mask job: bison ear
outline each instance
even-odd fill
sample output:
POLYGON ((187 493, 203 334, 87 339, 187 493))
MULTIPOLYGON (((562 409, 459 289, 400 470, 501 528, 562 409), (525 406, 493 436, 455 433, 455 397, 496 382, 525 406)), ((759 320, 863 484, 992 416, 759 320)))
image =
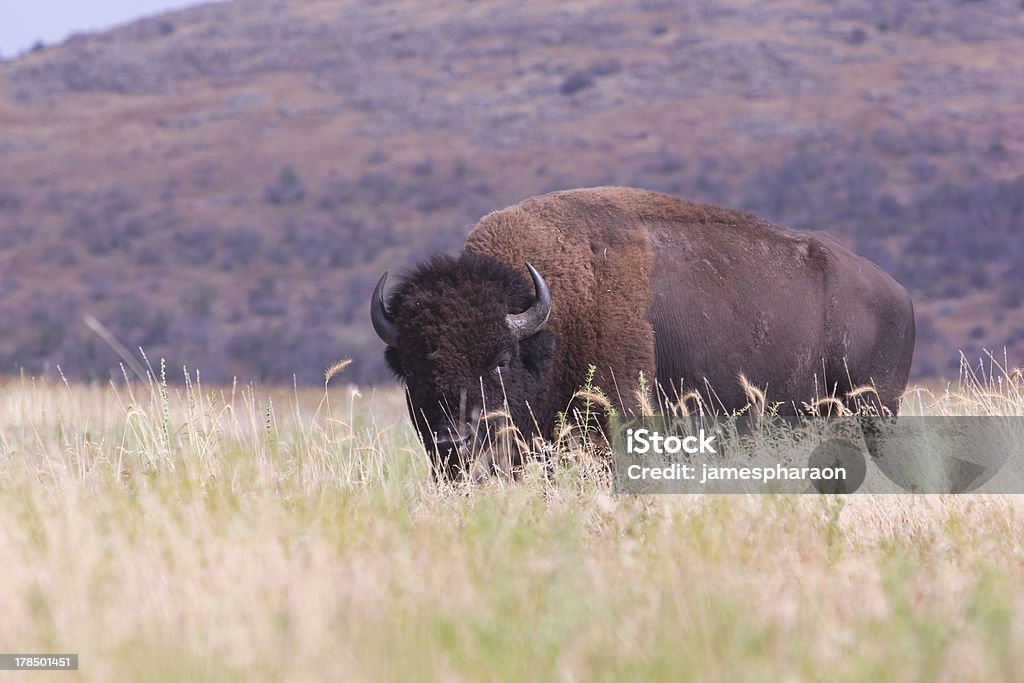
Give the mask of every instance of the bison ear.
POLYGON ((557 336, 549 330, 542 330, 520 342, 521 356, 525 366, 532 371, 539 374, 546 368, 553 356, 557 346, 557 336))

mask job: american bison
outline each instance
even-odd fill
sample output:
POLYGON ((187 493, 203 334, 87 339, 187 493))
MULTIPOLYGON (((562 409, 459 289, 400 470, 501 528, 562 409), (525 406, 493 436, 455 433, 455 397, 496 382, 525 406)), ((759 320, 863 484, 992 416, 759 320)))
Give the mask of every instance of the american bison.
POLYGON ((386 363, 406 386, 409 411, 439 478, 461 478, 467 462, 496 431, 488 412, 500 407, 528 443, 534 435, 551 438, 558 412, 567 409, 592 365, 596 368, 594 382, 622 414, 637 411, 641 376, 656 379, 658 394, 671 400, 696 391, 708 409, 729 412, 744 408, 750 399, 738 376, 765 392, 780 413, 794 413, 823 396, 846 400, 852 389, 871 385, 878 409, 896 412, 908 378, 915 337, 912 301, 905 290, 875 264, 856 255, 826 234, 792 232, 749 214, 638 189, 603 187, 549 193, 485 216, 471 231, 459 256, 436 255, 414 269, 385 297, 386 272, 371 299, 371 319, 376 332, 386 345, 386 363))

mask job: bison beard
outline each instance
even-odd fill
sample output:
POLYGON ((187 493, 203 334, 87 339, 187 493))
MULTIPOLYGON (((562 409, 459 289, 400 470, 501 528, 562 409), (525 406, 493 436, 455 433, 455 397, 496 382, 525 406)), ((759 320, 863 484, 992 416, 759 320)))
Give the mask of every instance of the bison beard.
POLYGON ((462 255, 433 257, 406 275, 385 302, 385 272, 371 302, 371 322, 385 344, 388 366, 405 383, 410 413, 439 478, 461 478, 473 463, 492 469, 517 468, 524 448, 492 448, 511 438, 527 448, 535 436, 551 439, 557 413, 567 408, 592 364, 596 369, 594 381, 621 414, 638 412, 641 375, 656 378, 659 397, 671 402, 694 391, 712 412, 731 412, 746 407, 751 385, 765 392, 781 413, 794 413, 821 398, 833 397, 852 404, 852 391, 868 385, 876 409, 895 413, 908 376, 914 343, 913 309, 908 295, 892 278, 827 235, 792 232, 747 214, 636 189, 607 187, 552 193, 485 216, 468 236, 462 255))

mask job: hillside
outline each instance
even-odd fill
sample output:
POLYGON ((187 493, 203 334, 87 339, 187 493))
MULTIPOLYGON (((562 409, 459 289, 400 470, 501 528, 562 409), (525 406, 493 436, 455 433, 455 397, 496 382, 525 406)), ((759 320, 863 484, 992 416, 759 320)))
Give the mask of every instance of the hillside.
POLYGON ((676 3, 661 0, 548 2, 233 0, 151 18, 0 62, 0 372, 56 373, 58 363, 69 378, 106 378, 120 359, 82 320, 94 315, 129 348, 143 346, 149 358, 201 369, 205 380, 320 381, 323 368, 342 356, 355 358, 349 378, 367 383, 387 376, 365 312, 372 287, 384 269, 398 270, 433 250, 454 250, 479 216, 534 194, 559 188, 610 183, 635 185, 748 209, 791 227, 828 230, 893 273, 916 298, 919 335, 914 377, 929 380, 955 374, 960 347, 970 356, 1007 347, 1012 362, 1024 360, 1024 151, 1024 9, 1017 1, 791 0, 676 3))

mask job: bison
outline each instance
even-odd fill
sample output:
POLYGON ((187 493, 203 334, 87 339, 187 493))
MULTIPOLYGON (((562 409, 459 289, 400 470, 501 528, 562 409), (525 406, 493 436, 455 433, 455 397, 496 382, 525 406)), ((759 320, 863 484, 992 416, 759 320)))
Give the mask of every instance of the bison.
POLYGON ((643 383, 655 378, 658 394, 671 400, 697 394, 708 408, 730 413, 748 406, 751 385, 761 389, 780 412, 791 414, 826 396, 846 401, 850 391, 868 385, 879 410, 895 414, 908 379, 915 338, 913 307, 907 291, 881 269, 823 233, 801 233, 781 228, 750 214, 639 189, 600 187, 548 193, 483 217, 471 231, 459 256, 435 255, 408 273, 387 298, 385 271, 371 298, 371 324, 386 346, 386 364, 405 385, 409 412, 440 479, 458 479, 501 425, 488 412, 499 407, 528 444, 535 435, 551 439, 559 412, 567 409, 588 374, 621 414, 636 413, 643 383))

